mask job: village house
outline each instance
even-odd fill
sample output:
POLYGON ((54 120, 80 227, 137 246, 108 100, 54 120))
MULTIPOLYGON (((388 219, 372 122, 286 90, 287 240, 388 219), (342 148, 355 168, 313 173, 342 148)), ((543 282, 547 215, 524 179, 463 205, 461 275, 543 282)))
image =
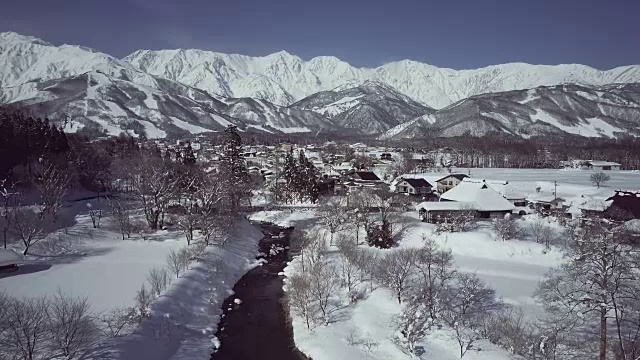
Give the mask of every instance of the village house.
POLYGON ((474 217, 478 217, 477 210, 477 204, 473 202, 461 202, 445 201, 443 202, 423 202, 417 205, 416 208, 423 222, 436 223, 445 222, 457 216, 466 215, 474 217))
POLYGON ((581 169, 586 170, 595 170, 599 171, 620 170, 621 164, 613 162, 588 160, 581 163, 581 169))
POLYGON ((475 217, 482 218, 500 218, 507 214, 511 214, 515 206, 487 184, 484 180, 472 180, 466 179, 465 181, 461 181, 457 186, 441 195, 441 201, 449 201, 465 203, 475 211, 475 217))
POLYGON ((634 219, 640 219, 640 191, 634 191, 616 190, 614 195, 607 198, 586 198, 584 202, 579 205, 582 217, 599 217, 617 221, 626 221, 634 219))
POLYGON ((357 171, 353 173, 352 177, 354 181, 379 182, 382 180, 373 172, 371 171, 357 171))
POLYGON ((437 193, 442 194, 454 188, 455 187, 466 178, 470 177, 464 174, 463 174, 449 174, 437 180, 436 179, 437 187, 437 193))
POLYGON ((395 186, 395 192, 401 194, 420 195, 424 195, 432 193, 432 185, 423 178, 400 178, 395 186))

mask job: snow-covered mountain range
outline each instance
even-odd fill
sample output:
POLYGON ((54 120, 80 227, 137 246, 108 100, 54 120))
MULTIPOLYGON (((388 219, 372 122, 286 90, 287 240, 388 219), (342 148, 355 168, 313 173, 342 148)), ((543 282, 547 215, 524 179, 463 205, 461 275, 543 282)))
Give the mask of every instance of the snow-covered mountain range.
POLYGON ((0 33, 0 104, 11 104, 60 121, 66 120, 67 131, 76 131, 83 128, 114 135, 125 132, 155 137, 220 130, 233 123, 244 130, 281 133, 320 131, 341 131, 341 127, 318 113, 306 110, 278 106, 262 100, 247 98, 239 99, 218 97, 196 88, 168 79, 148 74, 126 62, 84 47, 64 45, 58 47, 38 39, 13 33, 0 33))
POLYGON ((599 86, 614 83, 640 82, 640 65, 633 65, 602 71, 583 65, 534 65, 518 63, 491 66, 473 70, 455 70, 437 67, 415 61, 405 60, 386 64, 376 68, 357 68, 334 57, 317 57, 307 61, 286 52, 281 52, 261 57, 254 57, 197 50, 164 50, 158 51, 140 50, 122 59, 147 72, 181 82, 222 96, 262 98, 276 104, 287 105, 313 94, 346 85, 350 86, 372 80, 384 83, 419 102, 434 108, 443 108, 457 101, 478 94, 533 88, 538 86, 570 83, 591 86, 599 86))
POLYGON ((489 133, 506 133, 526 137, 537 135, 568 133, 588 137, 616 137, 624 135, 640 136, 640 83, 607 85, 599 87, 586 87, 578 85, 559 85, 523 90, 477 95, 460 101, 432 114, 426 115, 401 124, 389 130, 379 137, 383 139, 416 138, 428 136, 458 136, 467 133, 480 136, 489 133))
POLYGON ((348 88, 337 88, 331 91, 323 91, 312 95, 293 104, 289 107, 310 110, 322 114, 336 123, 347 128, 354 129, 369 134, 381 133, 397 125, 422 115, 431 113, 435 110, 423 105, 385 84, 373 81, 367 81, 359 86, 348 88))
POLYGON ((231 55, 199 50, 141 50, 121 59, 84 47, 71 45, 56 46, 36 38, 10 32, 0 34, 0 105, 15 105, 59 121, 66 120, 67 132, 85 129, 112 134, 126 132, 156 137, 220 130, 229 124, 236 124, 241 130, 271 133, 320 132, 347 134, 382 134, 382 138, 417 137, 425 134, 448 136, 465 133, 480 135, 496 131, 524 136, 560 132, 591 136, 639 135, 640 111, 638 96, 640 66, 636 65, 601 71, 582 65, 561 65, 555 66, 520 64, 497 65, 475 70, 450 70, 411 61, 394 62, 372 69, 354 67, 334 57, 317 57, 307 61, 285 52, 259 57, 231 55))

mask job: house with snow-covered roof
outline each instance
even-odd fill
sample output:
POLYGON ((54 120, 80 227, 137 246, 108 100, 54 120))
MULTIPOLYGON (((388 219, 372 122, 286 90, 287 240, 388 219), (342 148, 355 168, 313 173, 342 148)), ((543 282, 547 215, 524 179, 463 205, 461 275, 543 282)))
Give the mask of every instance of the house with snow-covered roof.
POLYGON ((464 174, 458 174, 452 173, 454 174, 448 174, 444 176, 439 178, 436 180, 438 193, 442 194, 450 190, 455 187, 466 178, 469 178, 469 176, 464 174))
POLYGON ((401 178, 396 182, 395 187, 395 192, 400 194, 419 195, 424 195, 432 193, 433 186, 426 180, 422 178, 401 178))
POLYGON ((440 201, 447 201, 475 203, 475 209, 479 218, 497 218, 502 217, 506 214, 511 214, 515 206, 487 184, 484 180, 470 179, 465 179, 455 187, 441 195, 440 201))
POLYGON ((622 164, 606 161, 602 161, 588 160, 581 163, 581 169, 586 170, 608 171, 611 170, 620 170, 622 164))

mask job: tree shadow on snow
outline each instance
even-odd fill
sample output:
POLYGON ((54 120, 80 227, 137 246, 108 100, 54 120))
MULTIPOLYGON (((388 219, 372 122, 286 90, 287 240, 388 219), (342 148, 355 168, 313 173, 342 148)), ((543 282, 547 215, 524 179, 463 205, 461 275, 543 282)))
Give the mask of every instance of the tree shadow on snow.
POLYGON ((105 247, 101 247, 99 248, 89 248, 77 249, 73 252, 66 253, 50 254, 44 255, 32 254, 33 256, 37 256, 39 261, 43 261, 51 265, 69 264, 74 263, 86 258, 94 256, 101 256, 110 253, 114 249, 105 247))
POLYGON ((17 271, 7 272, 0 272, 0 279, 28 274, 45 271, 51 268, 52 266, 51 264, 39 263, 29 263, 20 265, 17 271))

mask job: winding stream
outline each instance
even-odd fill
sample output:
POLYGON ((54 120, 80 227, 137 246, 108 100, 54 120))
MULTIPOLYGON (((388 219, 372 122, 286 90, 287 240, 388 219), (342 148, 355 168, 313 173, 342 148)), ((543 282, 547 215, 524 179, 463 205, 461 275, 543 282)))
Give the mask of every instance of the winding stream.
POLYGON ((290 360, 308 360, 305 356, 294 347, 292 328, 287 319, 287 312, 283 305, 284 292, 282 288, 284 278, 278 274, 283 271, 288 260, 288 248, 292 229, 284 229, 271 224, 261 223, 255 225, 261 227, 264 236, 259 245, 261 254, 257 259, 265 259, 267 262, 244 275, 233 287, 234 295, 226 299, 223 305, 224 313, 219 325, 216 335, 221 343, 220 349, 211 356, 211 360, 244 360, 267 359, 290 360))

